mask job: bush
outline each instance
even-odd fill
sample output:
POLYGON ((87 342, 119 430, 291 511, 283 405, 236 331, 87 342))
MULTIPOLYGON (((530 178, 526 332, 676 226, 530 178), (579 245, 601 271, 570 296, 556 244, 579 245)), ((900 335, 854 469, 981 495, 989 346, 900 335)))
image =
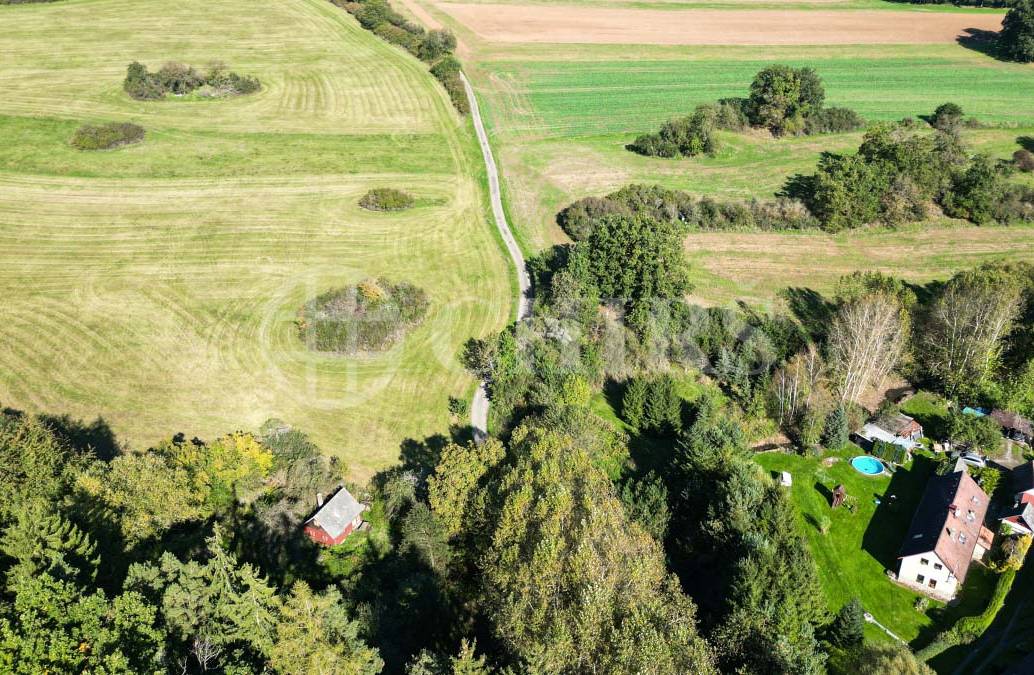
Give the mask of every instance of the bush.
POLYGON ((443 57, 451 54, 455 49, 457 44, 455 36, 448 30, 431 30, 421 41, 417 52, 420 59, 426 62, 430 63, 434 62, 443 57))
POLYGON ((884 163, 869 163, 860 155, 848 156, 825 154, 820 158, 815 177, 814 192, 808 205, 814 214, 822 221, 824 230, 835 232, 876 222, 881 214, 881 199, 890 184, 889 172, 884 163))
POLYGON ((604 216, 612 214, 620 214, 629 215, 630 211, 626 206, 611 198, 586 197, 573 203, 558 213, 556 219, 558 225, 576 242, 587 238, 595 221, 604 216))
POLYGON ((429 303, 425 292, 417 287, 407 283, 393 284, 383 279, 365 281, 355 286, 330 291, 317 297, 304 306, 297 324, 301 339, 314 351, 349 354, 361 351, 383 350, 396 343, 407 329, 420 323, 426 314, 429 303))
POLYGON ((164 98, 167 94, 184 95, 196 92, 206 96, 215 97, 250 94, 259 90, 261 86, 256 78, 227 71, 223 64, 214 64, 206 75, 202 75, 192 67, 177 62, 167 62, 157 73, 150 73, 145 66, 136 61, 128 66, 123 88, 132 98, 140 100, 154 100, 164 98))
POLYGON ((557 217, 558 223, 576 242, 587 238, 596 222, 609 215, 645 215, 655 220, 676 223, 685 228, 695 228, 708 231, 761 229, 770 231, 818 228, 820 223, 801 202, 784 197, 772 201, 720 202, 707 197, 697 199, 687 193, 658 186, 630 185, 604 198, 591 197, 579 200, 560 212, 557 217))
POLYGON ((1028 150, 1024 149, 1021 149, 1014 152, 1012 156, 1013 162, 1017 169, 1023 172, 1030 172, 1034 171, 1034 154, 1028 150))
POLYGON ((385 22, 380 24, 374 28, 372 32, 379 37, 390 43, 400 46, 413 54, 417 54, 421 43, 421 37, 410 32, 393 24, 385 22))
POLYGON ((414 198, 409 194, 393 188, 375 188, 366 193, 359 201, 359 206, 366 209, 376 211, 396 211, 411 208, 415 202, 414 198))
POLYGON ((72 146, 80 150, 101 150, 112 149, 142 141, 146 131, 141 127, 132 123, 108 123, 101 125, 83 125, 76 130, 70 142, 72 146))
POLYGON ((716 113, 713 106, 702 105, 697 107, 691 116, 670 120, 663 125, 658 133, 639 136, 628 148, 640 155, 673 158, 703 154, 713 155, 717 151, 718 144, 714 134, 716 113))
POLYGON ((952 132, 958 128, 962 120, 963 114, 961 107, 956 104, 948 102, 938 106, 931 118, 930 125, 941 131, 952 132))
POLYGON ((747 113, 747 105, 748 99, 742 98, 726 98, 720 100, 714 105, 715 119, 715 125, 720 129, 732 131, 741 131, 746 129, 751 125, 747 113))
POLYGON ((750 87, 750 96, 746 106, 747 114, 752 125, 767 128, 777 135, 797 134, 805 131, 805 118, 822 108, 824 97, 824 89, 816 72, 810 68, 795 69, 785 65, 773 65, 762 70, 755 77, 750 87))
POLYGON ((1001 212, 998 207, 1005 192, 1005 185, 1001 170, 991 158, 985 155, 976 156, 967 169, 956 176, 952 184, 951 191, 946 197, 943 205, 946 213, 951 216, 967 219, 978 224, 992 223, 1001 212))
POLYGON ((996 44, 999 52, 1002 56, 1008 59, 1025 63, 1034 62, 1034 0, 1017 0, 1016 4, 1007 14, 1002 23, 1002 29, 999 33, 996 44))
POLYGON ((853 110, 846 108, 834 107, 832 108, 823 108, 812 112, 805 120, 805 133, 810 135, 824 133, 839 133, 853 131, 864 128, 865 120, 853 110))
POLYGON ((450 55, 442 58, 433 65, 430 70, 433 76, 442 83, 450 97, 455 108, 462 114, 467 114, 469 110, 469 103, 464 85, 460 76, 461 64, 456 58, 450 55))

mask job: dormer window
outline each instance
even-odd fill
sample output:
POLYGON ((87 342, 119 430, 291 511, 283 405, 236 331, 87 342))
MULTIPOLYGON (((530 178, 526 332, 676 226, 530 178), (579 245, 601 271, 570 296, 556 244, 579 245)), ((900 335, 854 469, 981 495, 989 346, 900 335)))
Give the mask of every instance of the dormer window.
POLYGON ((959 543, 961 544, 965 544, 967 539, 966 535, 964 533, 960 533, 959 538, 959 543))
POLYGON ((968 510, 967 515, 967 521, 972 523, 975 518, 975 512, 972 510, 968 510))

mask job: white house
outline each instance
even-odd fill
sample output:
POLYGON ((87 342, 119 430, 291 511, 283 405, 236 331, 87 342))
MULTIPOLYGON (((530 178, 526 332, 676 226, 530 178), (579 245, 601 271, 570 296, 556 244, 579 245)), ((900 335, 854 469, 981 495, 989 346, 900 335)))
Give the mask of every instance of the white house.
POLYGON ((1000 516, 1001 521, 1012 533, 1023 534, 1034 534, 1034 461, 1028 461, 1013 470, 1013 476, 1015 495, 1015 504, 1013 508, 1000 516))
POLYGON ((965 579, 972 561, 981 558, 991 546, 994 534, 983 525, 990 499, 964 469, 953 473, 931 478, 913 519, 899 557, 898 582, 942 600, 952 599, 965 579))

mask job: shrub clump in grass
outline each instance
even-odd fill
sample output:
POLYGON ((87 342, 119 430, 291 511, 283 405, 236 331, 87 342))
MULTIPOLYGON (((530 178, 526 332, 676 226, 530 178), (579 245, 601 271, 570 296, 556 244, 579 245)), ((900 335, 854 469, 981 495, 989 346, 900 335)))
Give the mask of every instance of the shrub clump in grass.
POLYGON ((402 191, 392 188, 375 188, 366 193, 359 201, 359 205, 363 208, 375 211, 396 211, 411 208, 415 202, 414 198, 410 195, 402 191))
POLYGON ((216 98, 244 95, 256 92, 262 87, 256 78, 229 71, 223 63, 213 63, 205 74, 190 66, 174 62, 167 62, 158 72, 150 73, 142 63, 134 62, 128 66, 123 88, 133 98, 139 100, 156 100, 164 98, 169 94, 180 96, 195 93, 201 97, 216 98))
POLYGON ((104 150, 113 149, 142 141, 146 132, 141 126, 131 123, 113 123, 98 125, 85 124, 77 129, 70 142, 72 146, 80 150, 104 150))
POLYGON ((410 283, 393 284, 381 278, 364 281, 356 285, 329 291, 315 298, 305 305, 297 322, 300 337, 310 349, 320 352, 347 354, 368 351, 382 351, 397 343, 408 329, 420 324, 426 315, 429 303, 426 292, 410 283))

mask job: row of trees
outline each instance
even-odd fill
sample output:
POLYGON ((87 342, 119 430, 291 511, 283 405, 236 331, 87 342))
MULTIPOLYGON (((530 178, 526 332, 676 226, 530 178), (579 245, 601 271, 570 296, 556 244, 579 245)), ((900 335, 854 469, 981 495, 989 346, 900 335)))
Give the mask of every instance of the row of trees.
POLYGON ((1008 180, 1013 171, 1025 169, 1026 151, 1018 152, 1013 162, 997 161, 986 155, 971 155, 958 134, 963 112, 953 104, 944 104, 930 118, 935 130, 932 134, 910 121, 874 125, 865 135, 856 155, 823 153, 813 174, 790 176, 775 201, 722 202, 656 186, 631 185, 603 198, 589 197, 573 203, 558 214, 557 223, 576 241, 586 239, 596 221, 610 214, 625 216, 645 215, 660 221, 671 222, 684 229, 716 230, 733 229, 790 230, 818 228, 833 232, 879 223, 892 226, 924 220, 940 212, 978 224, 1034 221, 1034 189, 1008 180))
POLYGON ((461 114, 469 113, 469 103, 459 74, 461 69, 459 62, 453 56, 457 43, 454 35, 449 30, 436 30, 426 31, 420 26, 411 22, 393 9, 387 0, 334 0, 334 4, 338 5, 356 17, 361 26, 387 41, 403 48, 429 65, 430 71, 444 86, 453 104, 461 114))

